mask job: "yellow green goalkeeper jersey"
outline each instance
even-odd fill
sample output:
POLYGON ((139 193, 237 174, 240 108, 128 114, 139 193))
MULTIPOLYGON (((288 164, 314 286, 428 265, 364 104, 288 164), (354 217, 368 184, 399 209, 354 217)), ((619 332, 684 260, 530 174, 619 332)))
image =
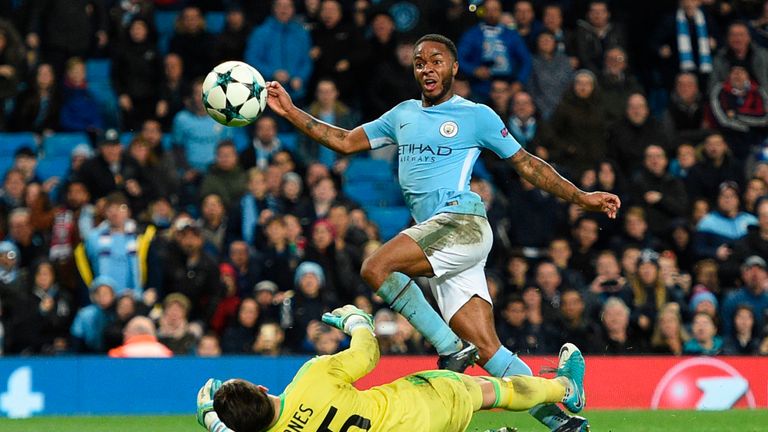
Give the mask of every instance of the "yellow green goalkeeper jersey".
POLYGON ((407 376, 390 383, 363 391, 358 390, 351 384, 372 370, 378 362, 379 352, 377 341, 369 330, 361 328, 354 331, 350 348, 335 355, 317 357, 304 364, 292 381, 280 396, 281 406, 278 421, 267 431, 272 432, 357 432, 361 431, 378 432, 460 432, 465 430, 475 410, 480 407, 482 396, 479 386, 467 376, 449 371, 427 371, 407 376))

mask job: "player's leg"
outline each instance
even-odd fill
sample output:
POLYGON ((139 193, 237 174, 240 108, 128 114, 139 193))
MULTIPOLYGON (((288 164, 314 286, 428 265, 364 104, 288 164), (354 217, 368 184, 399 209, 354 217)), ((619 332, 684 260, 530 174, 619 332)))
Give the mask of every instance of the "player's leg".
POLYGON ((459 352, 462 348, 462 342, 427 301, 419 287, 411 280, 411 276, 429 276, 433 274, 433 269, 421 247, 410 237, 401 233, 377 249, 363 264, 361 274, 364 280, 372 287, 376 287, 377 294, 383 298, 393 309, 403 315, 436 349, 441 356, 459 352))
POLYGON ((569 383, 565 377, 559 377, 552 379, 530 376, 516 375, 504 378, 486 377, 471 377, 479 386, 482 392, 482 403, 479 409, 487 409, 500 408, 512 411, 524 411, 542 403, 554 403, 563 402, 569 383))

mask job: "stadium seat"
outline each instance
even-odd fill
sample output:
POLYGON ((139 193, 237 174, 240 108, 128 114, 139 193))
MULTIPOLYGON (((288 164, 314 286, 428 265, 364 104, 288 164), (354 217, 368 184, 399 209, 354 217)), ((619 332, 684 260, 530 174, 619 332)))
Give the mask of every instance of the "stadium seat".
POLYGON ((404 204, 402 193, 398 184, 392 180, 386 181, 346 181, 342 189, 343 195, 364 206, 374 206, 378 207, 399 206, 404 204))
POLYGON ((155 14, 155 24, 158 34, 158 48, 161 54, 165 55, 168 51, 171 37, 172 37, 174 32, 176 19, 179 12, 169 11, 157 11, 155 14))
POLYGON ((8 156, 12 157, 19 148, 28 147, 34 150, 37 150, 37 141, 35 135, 30 132, 22 132, 18 133, 0 133, 0 157, 8 156))
POLYGON ((238 152, 241 152, 246 149, 249 145, 251 138, 249 135, 246 127, 237 127, 233 129, 233 133, 232 140, 234 143, 238 152))
POLYGON ((406 207, 364 207, 370 220, 374 222, 378 225, 380 234, 382 241, 386 241, 390 239, 403 229, 407 227, 411 219, 410 210, 406 207))
POLYGON ((11 156, 0 156, 0 182, 4 181, 6 173, 14 164, 14 158, 11 156))
POLYGON ((226 23, 226 17, 225 13, 221 12, 209 12, 205 14, 206 27, 207 31, 213 34, 217 34, 222 33, 225 27, 226 23))
POLYGON ((85 133, 59 133, 46 137, 43 142, 44 158, 69 157, 72 150, 79 144, 88 144, 91 142, 85 133))
POLYGON ((86 61, 86 70, 88 82, 91 84, 104 82, 111 83, 111 61, 108 59, 90 59, 86 61))
POLYGON ((344 175, 346 183, 365 181, 394 181, 394 175, 390 163, 385 160, 365 158, 358 157, 350 159, 349 165, 344 175))
POLYGON ((120 134, 120 141, 123 146, 124 147, 128 147, 132 141, 135 135, 133 132, 124 132, 120 134))
POLYGON ((44 181, 52 177, 62 177, 68 172, 70 160, 68 157, 47 157, 38 161, 36 171, 37 175, 44 181))

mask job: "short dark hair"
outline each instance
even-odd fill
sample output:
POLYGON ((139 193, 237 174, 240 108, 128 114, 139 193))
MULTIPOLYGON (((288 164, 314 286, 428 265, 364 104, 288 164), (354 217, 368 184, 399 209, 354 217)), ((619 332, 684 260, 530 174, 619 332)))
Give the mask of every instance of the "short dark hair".
POLYGON ((446 46, 450 52, 454 60, 458 60, 458 54, 456 46, 448 37, 438 34, 426 34, 420 38, 416 41, 415 46, 417 46, 424 42, 430 41, 440 43, 446 46))
POLYGON ((268 396, 252 383, 239 379, 235 379, 224 383, 220 389, 214 394, 214 409, 223 423, 229 428, 238 431, 256 432, 266 430, 274 418, 275 410, 273 405, 268 396))

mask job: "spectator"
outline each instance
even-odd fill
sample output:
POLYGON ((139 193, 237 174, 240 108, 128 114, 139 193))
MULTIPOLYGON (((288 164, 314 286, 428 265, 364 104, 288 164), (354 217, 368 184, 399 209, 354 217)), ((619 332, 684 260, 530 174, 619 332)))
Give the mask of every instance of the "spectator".
POLYGON ((712 19, 701 7, 701 0, 680 0, 675 13, 669 15, 662 20, 652 38, 651 45, 655 51, 655 55, 659 63, 660 83, 666 88, 668 83, 672 83, 673 77, 680 73, 693 73, 704 88, 713 69, 713 55, 712 51, 716 46, 715 36, 717 30, 712 19))
POLYGON ((262 254, 260 258, 262 270, 264 274, 271 275, 271 278, 283 292, 291 289, 293 273, 299 261, 298 257, 295 253, 289 246, 285 222, 282 216, 276 215, 266 220, 264 224, 264 229, 266 240, 266 244, 261 248, 262 254))
POLYGON ((99 276, 92 281, 89 288, 92 303, 78 310, 70 329, 71 339, 70 346, 72 351, 78 353, 104 353, 104 342, 103 335, 104 331, 115 318, 114 308, 115 294, 114 287, 116 282, 108 276, 99 276))
POLYGON ((732 252, 731 248, 733 243, 746 235, 748 226, 758 224, 758 220, 751 214, 740 211, 739 186, 733 182, 725 182, 721 184, 717 200, 717 210, 710 212, 698 223, 694 246, 696 254, 701 257, 716 258, 721 261, 725 261, 732 252))
POLYGON ((757 226, 750 226, 747 231, 746 235, 734 243, 732 248, 733 252, 728 259, 728 263, 730 268, 734 269, 741 265, 749 256, 755 255, 768 260, 768 200, 764 199, 759 199, 755 213, 758 219, 757 226))
POLYGON ((768 194, 768 184, 764 179, 757 177, 753 177, 748 180, 742 199, 744 210, 752 214, 757 215, 757 210, 756 206, 760 198, 768 194))
POLYGON ((29 32, 26 36, 27 45, 33 50, 39 49, 43 61, 52 64, 57 71, 62 71, 65 62, 72 57, 87 57, 91 49, 94 35, 98 49, 104 48, 108 42, 106 9, 103 0, 49 0, 31 3, 29 22, 29 32))
POLYGON ((192 306, 190 299, 182 294, 177 293, 173 293, 166 296, 163 302, 162 314, 158 321, 158 329, 157 333, 159 341, 170 349, 174 354, 179 355, 191 354, 197 342, 197 337, 193 329, 188 320, 189 313, 192 306))
POLYGON ((225 207, 220 196, 215 194, 210 194, 203 197, 201 204, 201 217, 198 222, 204 242, 204 250, 214 258, 220 257, 230 241, 230 229, 225 207))
POLYGON ((222 349, 224 353, 233 354, 247 354, 253 352, 253 347, 256 337, 259 332, 259 309, 255 300, 251 298, 244 298, 240 305, 237 315, 237 321, 226 328, 222 337, 222 349))
POLYGON ((20 36, 11 22, 0 18, 0 130, 5 130, 6 102, 14 97, 17 93, 21 82, 25 74, 25 50, 20 36))
POLYGON ((219 196, 224 207, 228 208, 233 204, 237 202, 246 190, 246 174, 238 164, 238 157, 234 142, 226 140, 219 143, 216 147, 216 158, 215 162, 209 169, 203 180, 200 192, 201 196, 207 196, 213 194, 219 196))
MULTIPOLYGON (((360 34, 352 23, 343 20, 342 4, 337 0, 322 0, 320 6, 319 23, 311 32, 313 46, 310 50, 309 54, 314 64, 313 72, 314 76, 313 82, 318 83, 321 78, 329 78, 336 83, 340 94, 340 99, 349 104, 356 102, 358 94, 355 79, 367 56, 364 37, 360 34)), ((312 85, 310 89, 316 86, 312 85)))
POLYGON ((521 0, 514 3, 513 16, 516 30, 523 40, 528 48, 529 52, 534 52, 536 49, 536 44, 539 34, 544 30, 544 26, 536 17, 533 2, 529 0, 521 0))
POLYGON ((598 74, 601 70, 608 49, 616 47, 625 47, 626 43, 622 28, 610 21, 611 15, 608 8, 608 2, 604 0, 589 1, 589 8, 585 20, 578 20, 574 38, 574 50, 579 63, 579 68, 590 70, 594 74, 598 74))
POLYGON ((637 263, 637 276, 630 279, 630 285, 633 293, 632 312, 632 323, 644 334, 650 334, 658 311, 667 303, 673 301, 680 303, 681 299, 681 294, 666 286, 659 269, 659 254, 651 250, 647 249, 642 251, 637 263))
POLYGON ((242 240, 233 240, 229 246, 228 261, 233 267, 236 273, 235 280, 238 296, 245 297, 253 287, 261 278, 263 270, 256 262, 256 257, 248 243, 242 240))
POLYGON ((675 79, 675 84, 670 97, 669 103, 663 115, 663 122, 665 131, 673 144, 689 141, 699 142, 703 137, 704 117, 706 103, 699 87, 698 79, 695 74, 688 72, 681 72, 675 79))
MULTIPOLYGON (((8 214, 12 210, 23 206, 25 194, 26 186, 23 172, 14 168, 10 168, 5 175, 3 187, 0 191, 0 215, 4 221, 3 225, 6 224, 5 218, 8 214)), ((8 228, 4 226, 3 229, 8 228)))
POLYGON ((18 305, 17 325, 10 329, 13 333, 13 337, 6 341, 6 353, 39 354, 53 354, 62 352, 67 349, 67 340, 72 319, 75 311, 71 296, 58 285, 53 265, 45 260, 38 260, 31 269, 31 284, 28 291, 18 299, 18 305))
POLYGON ((220 283, 219 269, 216 261, 203 251, 203 239, 200 226, 195 221, 188 217, 182 216, 175 221, 173 226, 174 232, 172 241, 163 268, 163 286, 167 293, 177 292, 183 294, 189 299, 193 301, 189 314, 190 321, 198 323, 201 327, 209 322, 212 317, 219 299, 223 294, 223 288, 220 283))
POLYGON ((310 244, 305 253, 305 259, 313 261, 322 266, 325 277, 325 288, 334 294, 342 304, 351 303, 356 296, 362 293, 363 282, 358 277, 358 270, 355 266, 356 263, 354 253, 344 240, 339 238, 333 224, 326 219, 320 219, 313 224, 310 244))
POLYGON ((103 127, 103 118, 99 109, 99 105, 93 95, 88 89, 88 84, 84 60, 78 57, 73 57, 66 62, 59 121, 59 130, 66 132, 88 132, 92 134, 98 134, 103 127))
POLYGON ((678 356, 683 353, 683 348, 690 338, 689 334, 684 327, 682 321, 679 303, 668 303, 662 307, 657 315, 656 322, 651 340, 651 349, 654 354, 669 354, 678 356))
POLYGON ((334 228, 337 238, 343 242, 349 249, 352 254, 354 261, 354 266, 359 269, 362 264, 363 258, 363 250, 366 244, 369 240, 365 232, 351 223, 349 206, 341 202, 335 202, 332 206, 328 214, 328 220, 334 228))
POLYGON ((510 195, 510 206, 518 211, 515 223, 508 226, 509 239, 513 244, 525 247, 544 248, 554 236, 559 217, 559 213, 561 206, 555 197, 540 190, 521 177, 517 182, 513 182, 513 189, 510 195))
POLYGON ((547 343, 547 335, 545 335, 540 327, 536 331, 526 318, 526 304, 521 297, 511 297, 504 304, 501 314, 501 319, 497 322, 496 327, 502 344, 513 352, 532 355, 548 352, 548 348, 543 344, 547 343))
POLYGON ((256 121, 254 129, 254 136, 249 147, 242 151, 239 158, 241 167, 246 170, 255 167, 265 171, 272 157, 278 152, 283 149, 283 145, 278 135, 278 126, 274 117, 268 116, 262 116, 256 121))
POLYGON ((255 342, 253 345, 253 352, 260 355, 273 357, 282 355, 285 352, 282 346, 285 335, 283 330, 277 323, 271 322, 267 322, 260 326, 255 342))
POLYGON ((108 355, 114 358, 167 358, 173 356, 173 352, 164 345, 158 341, 154 323, 147 317, 139 316, 133 318, 127 323, 123 333, 124 337, 124 342, 122 346, 109 350, 108 355))
POLYGON ((564 52, 558 49, 556 35, 547 30, 539 34, 537 42, 537 52, 532 61, 532 71, 527 87, 533 98, 537 108, 544 120, 549 119, 555 110, 563 95, 569 87, 573 78, 573 71, 570 60, 564 52))
POLYGON ((217 334, 222 334, 225 328, 236 316, 242 298, 238 295, 239 289, 237 282, 237 272, 231 264, 222 262, 219 266, 220 278, 221 283, 224 287, 224 293, 216 308, 210 324, 211 329, 217 334))
POLYGON ((148 274, 148 266, 155 265, 148 259, 150 246, 155 230, 147 229, 143 233, 138 230, 135 222, 132 218, 126 197, 117 191, 106 197, 106 220, 85 235, 83 254, 76 252, 77 267, 84 281, 89 282, 89 277, 107 275, 114 281, 112 287, 116 295, 120 295, 127 290, 131 290, 136 299, 144 299, 151 306, 150 299, 155 296, 154 289, 145 286, 148 274))
POLYGON ((146 17, 137 17, 130 23, 122 40, 115 49, 115 55, 112 61, 112 81, 123 116, 123 124, 126 129, 131 130, 139 129, 142 123, 153 115, 157 103, 158 85, 161 80, 161 58, 156 46, 156 41, 146 17))
POLYGON ((219 142, 232 137, 232 128, 227 128, 215 122, 206 112, 200 95, 202 91, 202 79, 194 80, 191 91, 187 96, 186 103, 187 108, 175 115, 173 122, 173 142, 179 156, 180 166, 184 171, 183 180, 186 183, 198 181, 199 177, 214 160, 216 147, 219 142))
POLYGON ((627 53, 622 47, 612 47, 605 52, 604 65, 598 77, 598 82, 601 92, 602 99, 605 107, 608 124, 612 124, 621 120, 626 112, 629 98, 636 93, 642 95, 642 89, 636 77, 629 71, 627 53))
POLYGON ((647 146, 644 152, 643 169, 634 176, 633 183, 633 196, 639 200, 650 222, 650 231, 658 237, 669 231, 671 221, 684 216, 688 207, 687 196, 685 186, 681 180, 674 177, 667 172, 668 162, 664 149, 660 145, 652 144, 647 146))
MULTIPOLYGON (((413 41, 407 39, 399 41, 392 48, 391 61, 379 60, 377 69, 373 69, 373 76, 368 90, 365 108, 367 107, 365 114, 369 118, 376 118, 397 104, 405 100, 419 98, 419 89, 413 78, 413 41)), ((376 55, 373 51, 369 58, 376 59, 376 55)), ((378 14, 376 20, 377 20, 384 15, 378 14)), ((376 28, 374 25, 374 33, 376 28)))
POLYGON ((692 324, 692 338, 685 343, 683 350, 684 354, 695 355, 717 355, 722 353, 723 341, 721 337, 717 335, 717 327, 713 319, 710 315, 703 313, 699 313, 694 316, 692 324))
POLYGON ((156 186, 168 173, 158 173, 158 167, 150 165, 154 162, 154 156, 151 152, 149 143, 145 141, 142 138, 138 137, 131 140, 125 160, 131 162, 131 167, 137 171, 132 174, 136 178, 129 180, 131 186, 126 186, 126 192, 130 195, 131 201, 131 207, 134 214, 140 214, 146 210, 150 203, 158 197, 158 189, 162 188, 156 186))
POLYGON ((741 64, 745 66, 750 75, 761 86, 768 86, 768 53, 764 48, 752 43, 751 37, 747 25, 743 22, 736 22, 729 25, 727 36, 727 44, 718 53, 714 59, 714 67, 711 79, 711 84, 721 83, 727 80, 731 67, 735 64, 741 64))
POLYGON ((213 66, 214 39, 205 29, 206 23, 201 10, 194 6, 186 6, 178 16, 174 34, 170 40, 169 52, 178 54, 184 65, 184 77, 188 80, 194 80, 206 75, 213 66))
POLYGON ((253 296, 257 302, 263 322, 279 322, 283 319, 281 308, 283 302, 285 302, 288 295, 278 291, 279 288, 276 283, 269 280, 263 280, 253 286, 253 296))
POLYGON ((197 344, 196 353, 198 357, 220 357, 222 353, 221 347, 219 339, 216 335, 212 334, 204 334, 200 339, 197 344))
POLYGON ((489 96, 491 78, 501 78, 512 82, 512 93, 521 89, 523 84, 528 81, 531 70, 531 56, 523 40, 517 32, 508 28, 500 23, 502 15, 502 8, 499 0, 488 0, 484 3, 485 11, 483 22, 469 29, 461 38, 458 45, 459 61, 463 72, 472 78, 472 94, 484 100, 489 96))
POLYGON ((168 53, 163 60, 163 79, 159 86, 158 97, 158 101, 154 112, 156 116, 161 122, 165 130, 169 129, 173 120, 177 114, 185 108, 185 101, 190 92, 188 81, 184 77, 184 67, 182 58, 177 53, 168 53))
MULTIPOLYGON (((326 218, 330 210, 331 206, 336 200, 338 193, 335 185, 332 179, 326 177, 318 180, 311 188, 311 201, 306 203, 303 207, 297 209, 296 214, 305 230, 308 233, 310 228, 317 220, 326 218)), ((309 182, 309 173, 305 178, 309 182)))
POLYGON ((302 195, 303 189, 303 181, 300 175, 294 172, 288 172, 283 175, 282 180, 279 199, 279 208, 286 214, 294 214, 297 210, 299 208, 306 205, 306 200, 307 198, 302 195))
MULTIPOLYGON (((346 129, 353 129, 357 123, 356 115, 352 111, 344 102, 339 101, 339 93, 336 82, 332 79, 320 78, 317 83, 315 93, 315 99, 308 108, 308 113, 325 122, 346 129)), ((302 135, 300 142, 299 152, 304 161, 319 161, 332 168, 339 157, 337 153, 302 135)), ((334 0, 324 2, 324 4, 339 4, 334 0)), ((352 82, 348 77, 348 82, 352 82)))
POLYGON ((306 86, 311 75, 313 66, 310 56, 311 40, 309 34, 294 16, 295 10, 292 0, 273 0, 272 16, 266 19, 263 24, 253 30, 247 41, 244 57, 245 61, 250 64, 259 65, 259 69, 266 79, 280 82, 298 103, 302 100, 307 90, 306 86), (271 44, 265 44, 264 40, 271 40, 271 44))
POLYGON ((141 186, 144 182, 141 170, 136 161, 125 155, 116 130, 110 129, 99 143, 97 156, 85 162, 75 174, 75 178, 86 185, 92 200, 98 200, 117 190, 133 198, 141 197, 143 191, 141 186))
POLYGON ((89 203, 89 194, 84 184, 80 182, 71 182, 65 185, 63 204, 54 209, 54 217, 50 240, 49 258, 56 268, 63 286, 74 293, 77 277, 73 252, 82 239, 93 226, 93 206, 89 203))
POLYGON ((235 6, 229 8, 226 12, 226 19, 224 28, 221 34, 216 36, 214 55, 214 64, 219 64, 225 61, 236 59, 243 59, 247 40, 250 33, 250 29, 243 10, 235 6))
POLYGON ((584 299, 581 293, 575 289, 570 288, 562 291, 560 298, 559 319, 556 325, 559 335, 559 345, 568 341, 573 341, 583 352, 590 353, 595 353, 601 350, 601 343, 598 339, 600 332, 599 327, 589 318, 585 312, 586 308, 584 299))
POLYGON ((594 308, 589 315, 598 318, 603 305, 612 297, 616 297, 622 300, 625 305, 632 302, 633 296, 631 288, 628 284, 626 278, 621 275, 621 269, 617 258, 614 252, 608 250, 600 253, 597 257, 595 266, 596 270, 596 276, 589 286, 589 290, 590 296, 595 297, 596 304, 588 305, 594 308))
POLYGON ((239 201, 239 208, 235 208, 230 219, 234 233, 245 240, 250 245, 255 245, 262 240, 263 234, 261 230, 264 222, 272 216, 279 213, 277 200, 272 196, 267 193, 265 178, 263 171, 256 168, 250 168, 247 173, 248 177, 248 192, 241 197, 239 201))
POLYGON ((763 2, 761 12, 754 20, 749 21, 749 28, 751 36, 756 44, 763 48, 768 48, 768 6, 764 0, 763 2))
POLYGON ((572 245, 573 255, 570 262, 570 267, 581 273, 586 280, 591 280, 594 276, 594 261, 598 252, 597 247, 597 243, 599 239, 599 226, 596 220, 586 217, 581 217, 576 222, 572 232, 573 241, 572 245))
POLYGON ((712 133, 704 141, 702 159, 691 169, 686 181, 687 190, 691 199, 700 198, 711 199, 718 196, 721 183, 728 181, 740 184, 743 180, 743 171, 738 161, 734 159, 729 150, 728 144, 720 133, 712 133))
POLYGON ((601 316, 603 336, 603 346, 601 351, 606 354, 613 355, 620 354, 641 354, 647 351, 645 340, 633 331, 629 325, 630 321, 630 309, 620 298, 609 298, 603 306, 601 316))
POLYGON ((143 122, 139 134, 140 139, 147 144, 149 151, 145 162, 141 168, 145 173, 144 178, 150 182, 153 193, 152 195, 156 197, 160 197, 176 201, 179 184, 179 178, 176 171, 176 164, 172 154, 166 147, 163 138, 163 134, 162 125, 159 120, 153 119, 148 119, 143 122))
POLYGON ((758 353, 759 345, 759 328, 755 326, 755 318, 754 313, 750 306, 746 305, 738 305, 734 312, 732 326, 732 333, 725 335, 724 342, 723 353, 729 355, 754 355, 758 353))
MULTIPOLYGON (((543 32, 550 32, 554 36, 556 43, 556 52, 567 55, 571 55, 571 45, 573 41, 573 36, 570 30, 563 28, 563 9, 561 5, 556 3, 545 4, 542 14, 543 32)), ((572 66, 577 63, 576 58, 569 58, 570 62, 572 66)))
POLYGON ((694 287, 694 291, 689 304, 689 314, 694 315, 698 313, 704 313, 717 320, 717 314, 718 300, 712 293, 702 286, 698 285, 694 287))
POLYGON ((58 128, 59 120, 59 113, 61 106, 61 96, 53 67, 48 63, 39 63, 28 81, 26 88, 22 91, 16 99, 15 106, 9 125, 11 131, 32 131, 38 133, 49 133, 58 128))
POLYGON ((562 279, 556 267, 553 263, 546 261, 541 261, 536 268, 534 281, 540 291, 541 305, 538 309, 544 321, 549 323, 553 322, 559 318, 559 312, 561 305, 561 292, 568 288, 563 286, 562 279))
POLYGON ((755 327, 760 330, 767 324, 766 320, 765 311, 768 310, 768 275, 766 261, 762 258, 758 256, 751 256, 745 260, 741 270, 742 287, 728 294, 725 298, 721 313, 723 332, 724 335, 729 335, 733 333, 734 316, 739 305, 748 305, 754 312, 755 327))
POLYGON ((740 160, 745 160, 752 152, 754 147, 760 145, 766 137, 765 127, 768 126, 768 91, 760 87, 743 64, 733 62, 727 79, 714 85, 710 97, 710 103, 715 122, 731 146, 734 156, 740 160))
POLYGON ((126 292, 122 295, 117 297, 115 304, 115 318, 107 327, 104 331, 104 347, 107 352, 122 345, 124 341, 124 337, 123 332, 125 327, 130 320, 141 313, 142 314, 149 312, 143 306, 141 311, 137 310, 137 303, 131 293, 126 292))
POLYGON ((53 220, 53 209, 49 196, 44 190, 40 183, 35 182, 28 185, 25 191, 25 204, 30 211, 30 215, 33 230, 43 233, 47 235, 51 231, 53 220))
MULTIPOLYGON (((647 158, 647 150, 649 146, 655 146, 664 153, 668 146, 661 126, 658 121, 651 117, 646 98, 641 93, 634 93, 627 98, 625 106, 625 112, 623 117, 610 128, 608 138, 608 156, 617 162, 622 172, 631 178, 635 176, 644 166, 647 170, 647 160, 645 164, 641 162, 644 154, 647 158)), ((666 154, 664 157, 663 174, 667 168, 666 154)))
POLYGON ((23 268, 29 268, 33 262, 47 256, 47 245, 46 240, 42 233, 35 230, 32 224, 31 213, 29 209, 25 207, 20 207, 11 211, 8 216, 8 234, 6 239, 14 243, 19 251, 19 266, 23 268))
POLYGON ((294 278, 295 294, 291 301, 291 308, 292 314, 290 318, 292 325, 288 330, 286 337, 290 346, 297 350, 304 339, 309 323, 338 303, 331 292, 325 288, 325 275, 321 266, 311 261, 305 261, 297 267, 294 278))
POLYGON ((595 76, 592 72, 585 70, 580 70, 575 75, 572 86, 564 95, 550 120, 553 133, 553 141, 549 149, 553 160, 567 169, 567 173, 574 176, 578 174, 583 170, 593 167, 597 161, 605 158, 607 141, 605 114, 598 94, 595 76))
POLYGON ((692 168, 697 164, 697 155, 695 147, 689 143, 683 142, 677 148, 677 156, 670 162, 669 169, 670 174, 685 181, 692 168))
POLYGON ((121 41, 120 38, 125 36, 124 32, 130 25, 133 20, 141 17, 145 19, 154 17, 154 3, 150 0, 131 0, 126 2, 117 2, 109 9, 110 27, 111 31, 109 36, 113 40, 121 41))
MULTIPOLYGON (((368 68, 372 71, 379 71, 387 65, 394 66, 398 65, 398 54, 396 54, 397 46, 402 43, 395 32, 395 24, 393 18, 386 10, 379 8, 375 8, 367 19, 370 26, 370 34, 367 41, 368 61, 369 63, 368 68)), ((407 64, 409 70, 412 59, 412 51, 410 52, 407 64)), ((387 104, 386 109, 392 106, 392 104, 387 104)), ((375 118, 379 116, 375 115, 370 118, 375 118)))
POLYGON ((503 118, 508 126, 510 132, 520 144, 524 148, 531 152, 541 154, 547 150, 541 148, 546 144, 549 138, 549 132, 546 123, 538 119, 535 105, 531 95, 523 91, 518 91, 512 98, 512 114, 503 118))

